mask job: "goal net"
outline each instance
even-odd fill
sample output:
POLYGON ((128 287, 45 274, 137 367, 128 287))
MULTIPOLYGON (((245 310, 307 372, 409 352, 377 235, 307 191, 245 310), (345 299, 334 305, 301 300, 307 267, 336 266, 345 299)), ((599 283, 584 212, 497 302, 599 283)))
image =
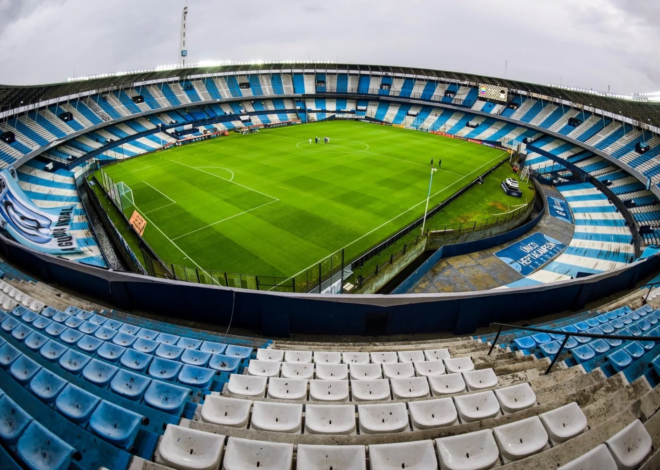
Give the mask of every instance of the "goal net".
POLYGON ((135 207, 133 193, 130 187, 123 182, 119 182, 116 186, 120 202, 120 205, 125 213, 130 209, 135 207))

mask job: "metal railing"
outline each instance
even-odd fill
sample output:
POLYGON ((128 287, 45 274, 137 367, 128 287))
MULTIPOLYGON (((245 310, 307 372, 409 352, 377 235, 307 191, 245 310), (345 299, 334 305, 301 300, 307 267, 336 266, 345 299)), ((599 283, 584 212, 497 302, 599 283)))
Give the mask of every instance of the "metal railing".
POLYGON ((538 333, 545 333, 549 335, 563 335, 564 338, 559 349, 555 355, 545 372, 546 376, 550 371, 559 357, 569 338, 573 336, 578 337, 584 337, 594 339, 615 339, 623 341, 646 341, 660 342, 660 336, 644 336, 643 340, 638 336, 611 335, 601 334, 595 334, 580 332, 568 332, 543 328, 527 327, 495 322, 490 324, 490 326, 499 326, 498 331, 489 351, 490 356, 499 338, 503 328, 510 328, 519 330, 532 331, 538 333))

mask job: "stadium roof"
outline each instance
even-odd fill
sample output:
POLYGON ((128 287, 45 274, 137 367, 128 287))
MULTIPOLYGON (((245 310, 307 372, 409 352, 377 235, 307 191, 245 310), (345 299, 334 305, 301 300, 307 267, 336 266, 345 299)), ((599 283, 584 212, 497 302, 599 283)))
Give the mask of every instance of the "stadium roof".
POLYGON ((145 82, 192 77, 209 74, 246 72, 303 70, 307 72, 335 70, 368 73, 373 72, 396 75, 420 75, 442 79, 464 81, 505 87, 548 96, 556 99, 569 101, 578 105, 589 106, 619 115, 656 127, 660 127, 660 103, 639 101, 600 94, 558 87, 465 73, 416 68, 389 66, 327 63, 259 63, 259 64, 225 65, 207 67, 197 66, 114 74, 54 84, 27 86, 10 86, 0 85, 0 112, 6 111, 24 106, 36 105, 41 102, 65 96, 99 90, 118 88, 130 88, 145 82))

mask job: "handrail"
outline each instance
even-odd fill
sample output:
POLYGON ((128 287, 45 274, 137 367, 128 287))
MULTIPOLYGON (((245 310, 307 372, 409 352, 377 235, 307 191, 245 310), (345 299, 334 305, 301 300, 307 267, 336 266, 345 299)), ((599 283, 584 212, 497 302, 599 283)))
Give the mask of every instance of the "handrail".
POLYGON ((642 289, 648 287, 649 287, 649 291, 647 293, 644 299, 644 303, 646 304, 648 300, 648 298, 653 289, 654 286, 660 286, 660 282, 651 282, 646 284, 641 287, 642 289))
POLYGON ((593 338, 600 339, 616 339, 624 341, 649 341, 660 342, 660 336, 652 336, 646 337, 632 336, 597 334, 578 332, 572 333, 559 330, 554 330, 542 328, 526 327, 502 323, 495 322, 490 324, 490 326, 497 326, 499 327, 498 331, 489 351, 488 355, 490 356, 499 338, 503 328, 510 328, 541 333, 560 335, 564 335, 565 337, 560 347, 549 366, 546 370, 545 374, 548 374, 560 355, 568 339, 572 336, 593 338))

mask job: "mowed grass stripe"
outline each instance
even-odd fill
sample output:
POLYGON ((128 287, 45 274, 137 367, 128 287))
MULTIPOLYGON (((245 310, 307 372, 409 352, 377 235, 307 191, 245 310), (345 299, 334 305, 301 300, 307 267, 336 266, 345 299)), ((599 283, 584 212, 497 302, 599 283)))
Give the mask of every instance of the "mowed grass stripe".
POLYGON ((258 275, 291 276, 339 249, 346 246, 346 260, 352 259, 422 215, 429 179, 429 163, 432 157, 437 168, 438 157, 443 161, 442 167, 434 176, 430 208, 447 198, 503 157, 500 150, 414 131, 352 122, 327 122, 266 130, 247 136, 236 135, 186 146, 130 160, 105 169, 116 182, 122 181, 132 188, 136 203, 167 236, 147 224, 145 238, 164 260, 176 264, 193 265, 188 256, 205 269, 258 275), (331 144, 308 144, 308 138, 330 136, 331 144), (167 239, 176 240, 179 250, 167 239))

